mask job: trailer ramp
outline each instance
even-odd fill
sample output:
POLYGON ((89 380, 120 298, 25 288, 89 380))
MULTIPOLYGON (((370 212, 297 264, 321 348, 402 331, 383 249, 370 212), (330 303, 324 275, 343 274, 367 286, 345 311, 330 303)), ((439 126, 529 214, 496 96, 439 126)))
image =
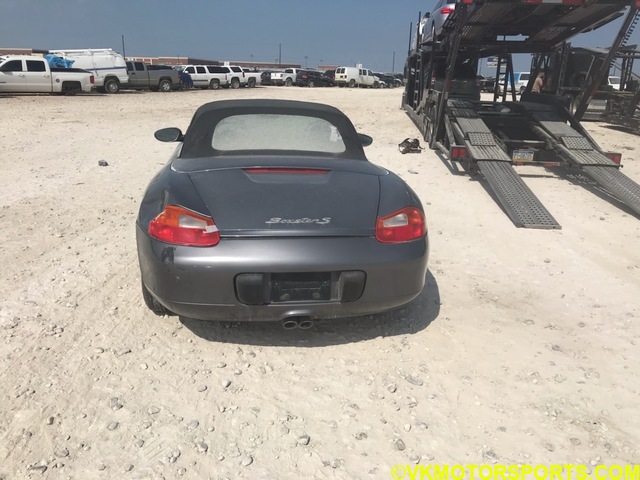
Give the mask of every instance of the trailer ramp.
POLYGON ((448 100, 451 117, 462 134, 470 156, 476 161, 480 171, 507 214, 517 227, 545 229, 561 229, 558 223, 512 167, 510 158, 501 146, 497 144, 491 130, 477 114, 470 103, 459 100, 448 100))
POLYGON ((541 128, 558 143, 559 153, 571 164, 578 167, 600 185, 614 197, 640 215, 640 186, 620 171, 619 166, 599 151, 595 149, 591 142, 570 126, 561 118, 553 112, 538 111, 533 113, 534 119, 538 121, 541 128))

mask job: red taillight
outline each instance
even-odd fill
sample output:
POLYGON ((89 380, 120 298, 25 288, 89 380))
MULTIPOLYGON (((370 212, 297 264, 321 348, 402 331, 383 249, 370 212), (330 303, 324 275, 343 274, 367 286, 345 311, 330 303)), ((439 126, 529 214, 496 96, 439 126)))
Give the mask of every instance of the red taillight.
POLYGON ((315 169, 295 168, 265 167, 256 167, 254 168, 248 168, 242 169, 246 172, 251 174, 255 174, 272 173, 277 174, 281 173, 288 174, 325 174, 330 171, 326 169, 315 169))
POLYGON ((454 9, 455 8, 447 7, 442 7, 440 13, 444 15, 448 15, 452 13, 453 13, 454 9))
POLYGON ((148 232, 150 236, 158 240, 168 243, 189 246, 199 246, 203 247, 214 246, 218 244, 220 240, 220 234, 212 218, 197 213, 179 206, 169 205, 162 212, 151 221, 148 228, 148 232))
POLYGON ((616 164, 619 165, 621 164, 621 154, 616 152, 606 152, 605 155, 616 164))
POLYGON ((407 207, 393 213, 377 219, 375 235, 377 240, 382 243, 396 243, 409 241, 418 239, 422 237, 426 234, 426 223, 424 215, 422 211, 414 207, 407 207))
POLYGON ((460 160, 465 159, 467 155, 467 151, 466 146, 462 146, 454 145, 450 147, 450 151, 449 152, 451 160, 460 160))
POLYGON ((95 80, 94 75, 91 75, 90 78, 90 83, 93 84, 95 83, 95 80))

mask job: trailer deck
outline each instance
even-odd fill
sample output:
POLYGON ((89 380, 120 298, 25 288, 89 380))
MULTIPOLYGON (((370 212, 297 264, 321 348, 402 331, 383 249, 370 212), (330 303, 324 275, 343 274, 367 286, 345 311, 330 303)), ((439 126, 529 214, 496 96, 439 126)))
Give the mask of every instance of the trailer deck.
MULTIPOLYGON (((597 28, 627 13, 623 28, 628 28, 631 16, 635 16, 638 5, 625 0, 563 0, 486 0, 474 3, 470 0, 458 0, 455 11, 445 23, 442 40, 423 44, 417 43, 407 59, 406 75, 408 80, 403 98, 403 106, 430 145, 451 161, 460 161, 466 170, 476 170, 482 174, 497 200, 516 226, 527 228, 557 229, 562 227, 516 172, 514 165, 560 166, 579 169, 640 216, 640 186, 620 172, 619 155, 605 153, 570 113, 566 99, 549 95, 530 93, 533 77, 521 101, 516 102, 512 83, 512 101, 506 101, 506 91, 502 102, 483 102, 455 91, 455 72, 460 61, 472 66, 480 57, 497 55, 508 56, 511 52, 532 53, 549 52, 575 34, 597 28), (436 80, 436 65, 443 62, 448 66, 444 80, 436 80), (442 85, 438 91, 434 85, 442 85)), ((513 68, 509 57, 504 81, 513 75, 513 68)), ((620 32, 612 48, 617 48, 625 36, 620 32)))

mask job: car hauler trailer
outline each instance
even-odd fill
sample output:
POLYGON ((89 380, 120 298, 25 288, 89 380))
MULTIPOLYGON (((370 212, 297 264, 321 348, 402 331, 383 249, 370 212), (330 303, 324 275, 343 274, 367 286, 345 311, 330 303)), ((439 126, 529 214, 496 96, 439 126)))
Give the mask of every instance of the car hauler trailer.
MULTIPOLYGON (((608 73, 602 79, 581 118, 576 119, 581 121, 586 120, 602 121, 635 129, 640 126, 637 117, 638 98, 637 94, 640 87, 640 76, 633 72, 634 61, 640 58, 640 52, 635 45, 622 47, 616 52, 612 65, 619 70, 619 77, 613 77, 608 73), (619 79, 617 85, 611 82, 611 78, 619 79)), ((586 86, 590 84, 593 77, 601 68, 609 49, 603 48, 572 47, 570 43, 564 43, 557 50, 550 54, 534 55, 532 62, 532 69, 541 61, 542 71, 559 72, 559 75, 552 75, 543 92, 569 98, 571 110, 574 114, 581 101, 586 86)))
MULTIPOLYGON (((623 25, 603 63, 608 67, 638 11, 640 1, 615 0, 457 0, 455 10, 445 22, 440 37, 421 45, 419 34, 410 50, 405 67, 407 81, 403 99, 403 106, 431 147, 453 162, 460 162, 466 170, 480 170, 497 199, 516 226, 528 228, 562 228, 515 171, 514 165, 562 166, 579 169, 640 216, 640 186, 620 172, 620 155, 603 151, 569 111, 567 98, 530 92, 534 81, 543 64, 539 61, 518 103, 513 82, 512 53, 549 53, 576 34, 592 30, 624 15, 623 25), (497 92, 493 102, 482 102, 469 88, 467 70, 476 66, 479 58, 498 57, 498 69, 503 69, 503 88, 493 90, 501 92, 502 101, 498 103, 497 92)), ((585 87, 577 113, 584 110, 604 75, 604 66, 585 87)))

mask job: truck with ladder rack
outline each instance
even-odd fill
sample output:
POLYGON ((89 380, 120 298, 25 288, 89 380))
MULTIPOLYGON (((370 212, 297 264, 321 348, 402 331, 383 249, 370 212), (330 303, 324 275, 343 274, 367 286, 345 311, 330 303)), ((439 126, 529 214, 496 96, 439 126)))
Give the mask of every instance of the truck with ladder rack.
POLYGON ((401 104, 431 147, 451 162, 452 167, 482 174, 489 188, 516 227, 558 229, 560 225, 519 176, 514 166, 523 165, 575 168, 586 174, 613 196, 640 216, 640 185, 620 172, 620 154, 602 150, 577 119, 581 117, 605 75, 613 58, 638 14, 640 1, 615 0, 456 0, 455 8, 445 21, 439 34, 420 44, 420 34, 410 49, 405 67, 406 85, 401 104), (568 98, 547 93, 531 93, 535 77, 544 70, 543 54, 551 53, 576 34, 593 30, 622 17, 622 26, 600 68, 582 86, 582 94, 572 116, 568 98), (497 58, 496 86, 493 101, 480 101, 479 86, 473 80, 480 58, 497 58), (517 102, 512 57, 516 53, 539 54, 527 84, 517 102))

